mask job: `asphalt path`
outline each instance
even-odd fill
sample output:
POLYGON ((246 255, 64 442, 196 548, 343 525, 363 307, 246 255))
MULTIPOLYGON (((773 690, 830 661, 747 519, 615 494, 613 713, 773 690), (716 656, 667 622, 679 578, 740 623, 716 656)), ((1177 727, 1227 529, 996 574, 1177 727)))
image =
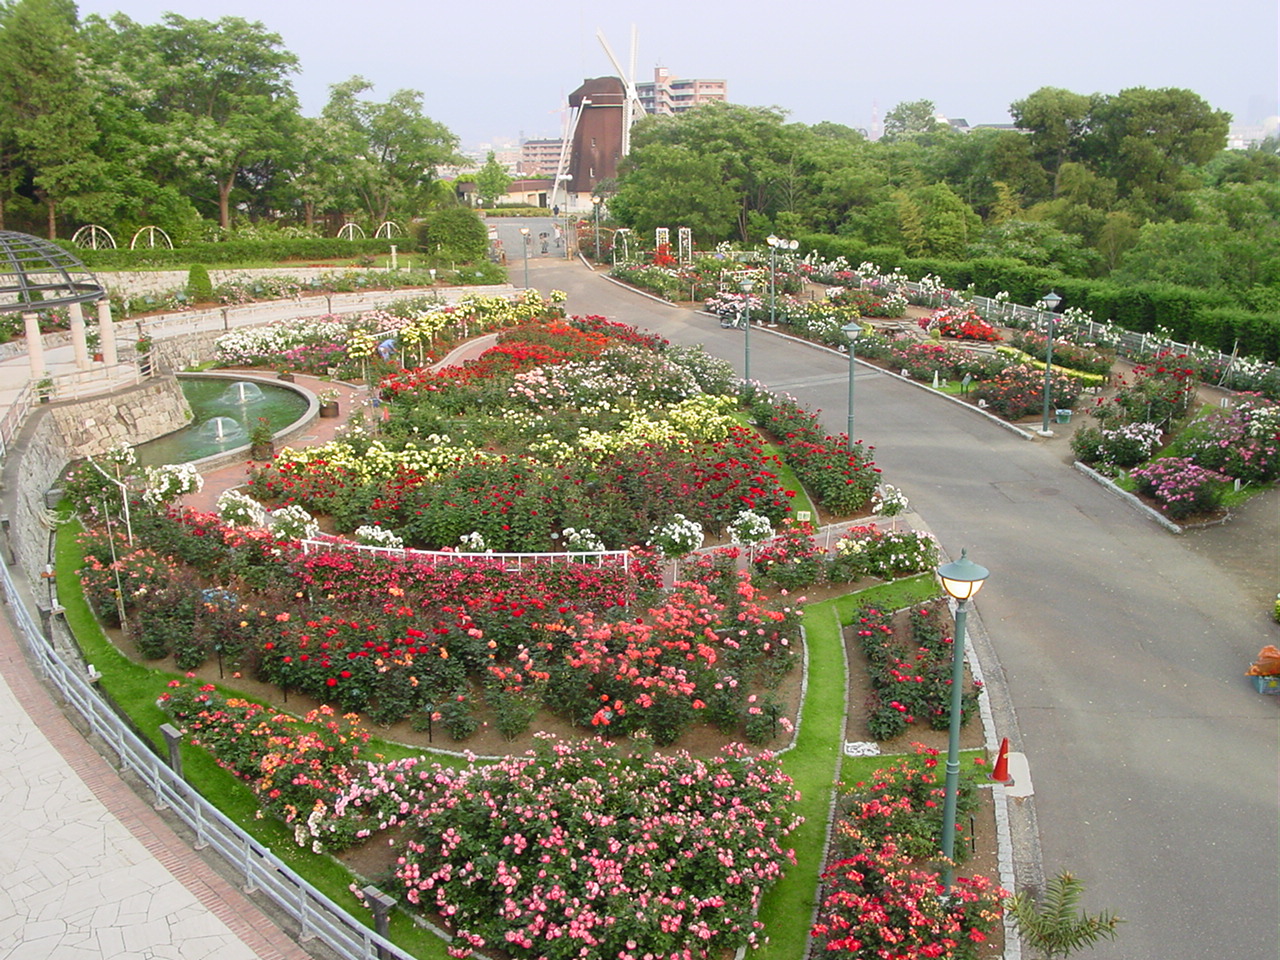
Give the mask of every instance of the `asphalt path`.
MULTIPOLYGON (((992 572, 976 608, 996 650, 1017 718, 1004 731, 1029 758, 1045 874, 1068 870, 1086 881, 1085 907, 1112 910, 1126 919, 1116 943, 1103 943, 1086 955, 1101 960, 1273 960, 1277 955, 1279 841, 1277 698, 1256 695, 1242 675, 1267 631, 1257 606, 1231 577, 1185 539, 1167 533, 1064 464, 1063 441, 1027 441, 987 419, 862 365, 856 375, 856 435, 871 445, 887 480, 902 488, 953 557, 962 548, 992 572)), ((648 300, 571 261, 533 255, 530 286, 567 291, 569 312, 601 314, 660 334, 677 344, 698 344, 743 368, 744 336, 692 311, 648 300)), ((848 358, 788 341, 758 328, 752 332, 752 376, 822 412, 829 431, 842 431, 846 421, 848 358)), ((517 238, 518 223, 499 228, 517 238)))

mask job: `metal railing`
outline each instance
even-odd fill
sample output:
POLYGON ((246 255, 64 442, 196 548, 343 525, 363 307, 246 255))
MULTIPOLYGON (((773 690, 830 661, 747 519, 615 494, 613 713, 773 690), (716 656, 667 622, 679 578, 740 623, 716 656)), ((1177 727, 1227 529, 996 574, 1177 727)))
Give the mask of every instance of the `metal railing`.
POLYGON ((196 833, 195 849, 213 848, 240 874, 245 891, 264 893, 297 924, 299 941, 317 938, 343 957, 358 960, 388 959, 414 960, 413 955, 376 933, 300 876, 263 845, 215 808, 153 752, 149 745, 124 725, 87 679, 57 655, 21 597, 6 565, 0 562, 0 582, 19 633, 44 676, 118 757, 121 766, 135 774, 154 795, 157 808, 171 810, 196 833))

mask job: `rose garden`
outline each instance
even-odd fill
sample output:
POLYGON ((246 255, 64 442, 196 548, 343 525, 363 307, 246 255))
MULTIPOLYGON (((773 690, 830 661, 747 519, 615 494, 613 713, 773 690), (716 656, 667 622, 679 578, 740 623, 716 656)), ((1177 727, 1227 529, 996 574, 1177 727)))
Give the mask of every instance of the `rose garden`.
MULTIPOLYGON (((895 518, 905 505, 864 446, 826 433, 815 413, 756 384, 741 384, 727 363, 600 317, 567 315, 555 295, 468 299, 451 308, 410 300, 352 319, 322 318, 227 335, 218 343, 222 363, 322 373, 375 385, 379 404, 351 417, 339 438, 249 463, 243 487, 220 496, 215 513, 182 506, 201 480, 189 467, 136 468, 128 447, 69 473, 64 490, 80 521, 81 587, 109 641, 139 669, 140 691, 228 776, 207 781, 266 838, 290 844, 352 909, 370 882, 451 939, 402 934, 423 955, 718 957, 746 944, 797 956, 806 938, 831 956, 990 956, 1007 893, 990 877, 965 871, 947 896, 939 880, 942 782, 927 731, 945 728, 950 697, 951 623, 927 574, 940 562, 935 542, 895 518), (911 752, 846 768, 827 822, 832 752, 844 738, 877 741, 911 752), (869 687, 848 732, 821 717, 821 703, 844 702, 839 663, 846 653, 869 687), (437 364, 450 349, 485 334, 494 342, 460 367, 437 364)), ((1093 391, 1096 422, 1071 441, 1078 458, 1129 484, 1174 520, 1212 515, 1235 480, 1261 485, 1276 479, 1278 407, 1260 393, 1223 412, 1196 412, 1194 358, 1154 355, 1115 384, 1108 345, 1073 343, 1069 324, 1057 331, 1051 401, 1068 410, 1093 391)), ((821 301, 783 295, 780 321, 790 333, 838 347, 849 319, 866 324, 857 355, 965 398, 1009 421, 1036 415, 1042 399, 1044 334, 999 323, 951 294, 911 332, 875 325, 907 313, 898 278, 829 264, 787 263, 780 290, 818 281, 832 287, 821 301)), ((761 299, 717 292, 706 304, 711 313, 768 316, 761 299)), ((980 803, 981 757, 961 781, 962 832, 980 803)), ((965 682, 964 721, 975 715, 981 684, 965 682)))

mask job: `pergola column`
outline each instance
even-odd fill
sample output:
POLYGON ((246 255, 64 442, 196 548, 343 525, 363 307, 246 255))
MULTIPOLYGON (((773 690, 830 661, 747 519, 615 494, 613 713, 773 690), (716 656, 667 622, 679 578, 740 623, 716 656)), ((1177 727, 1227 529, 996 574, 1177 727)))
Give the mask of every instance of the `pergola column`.
POLYGON ((104 297, 97 302, 97 310, 101 348, 104 363, 109 366, 118 363, 118 357, 115 327, 112 319, 109 298, 104 297))
POLYGON ((39 323, 39 318, 37 314, 28 312, 23 314, 24 324, 32 379, 39 380, 46 376, 45 362, 43 346, 39 323))
POLYGON ((88 370, 90 361, 87 346, 85 320, 80 302, 72 302, 68 307, 73 348, 76 367, 80 370, 88 370))

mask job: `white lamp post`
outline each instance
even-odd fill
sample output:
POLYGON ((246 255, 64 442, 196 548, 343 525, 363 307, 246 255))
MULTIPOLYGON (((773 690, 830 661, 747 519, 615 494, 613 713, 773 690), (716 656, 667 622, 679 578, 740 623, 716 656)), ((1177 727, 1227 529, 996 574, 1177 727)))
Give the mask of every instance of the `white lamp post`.
POLYGON ((854 321, 843 326, 842 331, 848 339, 849 343, 848 351, 849 357, 848 386, 847 444, 847 451, 852 452, 855 446, 854 433, 854 406, 855 350, 856 342, 862 331, 861 325, 854 321))
POLYGON ((1044 384, 1043 411, 1043 417, 1042 428, 1040 432, 1042 436, 1050 436, 1049 423, 1049 417, 1051 394, 1051 379, 1052 357, 1054 338, 1054 322, 1056 318, 1055 311, 1062 298, 1052 291, 1041 298, 1049 313, 1044 384))
POLYGON ((776 327, 776 255, 778 250, 793 251, 798 248, 798 240, 781 239, 775 235, 770 235, 766 241, 770 247, 770 310, 769 327, 776 327))
POLYGON ((751 327, 750 308, 750 295, 754 288, 754 283, 749 280, 742 280, 739 286, 743 295, 742 310, 742 316, 745 321, 745 345, 744 382, 750 382, 751 374, 750 331, 751 327))

